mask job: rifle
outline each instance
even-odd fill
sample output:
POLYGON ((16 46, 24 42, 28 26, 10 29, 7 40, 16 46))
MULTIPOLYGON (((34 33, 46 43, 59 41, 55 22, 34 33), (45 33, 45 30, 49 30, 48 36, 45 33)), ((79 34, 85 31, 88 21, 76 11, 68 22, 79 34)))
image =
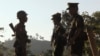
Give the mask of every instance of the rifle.
POLYGON ((15 36, 15 29, 12 23, 9 24, 10 27, 14 33, 12 36, 15 36))
POLYGON ((92 30, 88 29, 87 30, 88 38, 90 46, 92 52, 92 56, 99 56, 100 55, 97 47, 95 37, 94 39, 95 36, 92 30))
MULTIPOLYGON (((12 23, 9 24, 9 25, 12 30, 14 33, 12 36, 16 36, 15 33, 15 29, 12 23)), ((29 39, 25 40, 29 43, 32 41, 29 39)), ((28 37, 29 37, 29 36, 28 35, 28 37)))

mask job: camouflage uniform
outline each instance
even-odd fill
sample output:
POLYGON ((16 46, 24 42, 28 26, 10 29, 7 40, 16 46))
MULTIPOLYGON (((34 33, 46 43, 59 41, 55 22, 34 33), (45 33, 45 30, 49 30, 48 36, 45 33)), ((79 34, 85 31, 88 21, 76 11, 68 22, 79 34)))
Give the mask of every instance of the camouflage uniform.
MULTIPOLYGON (((63 56, 63 53, 64 47, 66 43, 65 40, 66 42, 66 40, 64 36, 65 30, 61 24, 57 24, 59 25, 55 25, 53 32, 52 38, 52 42, 54 39, 55 41, 54 45, 56 46, 54 53, 54 56, 63 56)), ((53 19, 55 23, 56 20, 56 22, 60 23, 61 17, 60 19, 59 15, 55 14, 53 17, 55 18, 53 19), (59 21, 57 21, 57 20, 58 20, 59 21)))
POLYGON ((81 17, 78 13, 78 4, 80 3, 68 3, 69 7, 66 9, 68 9, 70 14, 72 17, 71 26, 71 30, 69 34, 69 38, 71 45, 71 52, 72 56, 78 55, 76 56, 82 56, 83 49, 84 45, 84 41, 86 38, 86 36, 84 30, 84 21, 82 17, 82 15, 81 17), (71 44, 71 42, 72 42, 72 43, 71 44))
POLYGON ((82 16, 78 15, 76 15, 73 17, 74 19, 73 18, 74 22, 70 33, 69 36, 70 39, 75 36, 77 30, 78 32, 78 29, 81 29, 82 30, 74 41, 74 44, 71 45, 71 53, 73 54, 77 54, 78 56, 82 56, 83 49, 84 45, 84 41, 85 41, 87 36, 86 35, 84 31, 84 22, 82 16))
POLYGON ((66 39, 64 35, 65 31, 65 30, 62 26, 58 26, 58 31, 57 29, 56 33, 55 46, 56 46, 54 54, 56 55, 54 56, 63 56, 64 47, 66 43, 66 39))

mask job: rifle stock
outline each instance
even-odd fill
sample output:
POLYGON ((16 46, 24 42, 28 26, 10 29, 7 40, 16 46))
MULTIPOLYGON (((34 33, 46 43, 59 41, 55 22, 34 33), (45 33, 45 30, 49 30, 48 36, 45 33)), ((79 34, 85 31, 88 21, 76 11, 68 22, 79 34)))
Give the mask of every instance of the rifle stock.
POLYGON ((15 36, 15 29, 12 23, 9 24, 10 27, 14 33, 12 36, 15 36))
POLYGON ((12 23, 9 24, 9 25, 13 32, 15 32, 15 29, 12 23))

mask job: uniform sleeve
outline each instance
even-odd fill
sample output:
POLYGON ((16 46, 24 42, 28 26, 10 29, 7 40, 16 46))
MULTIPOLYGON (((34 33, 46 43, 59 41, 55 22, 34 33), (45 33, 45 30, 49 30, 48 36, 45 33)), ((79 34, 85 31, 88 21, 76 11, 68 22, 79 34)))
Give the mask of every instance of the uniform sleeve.
POLYGON ((83 30, 84 26, 84 21, 82 17, 83 16, 79 16, 77 20, 77 28, 82 28, 83 30))

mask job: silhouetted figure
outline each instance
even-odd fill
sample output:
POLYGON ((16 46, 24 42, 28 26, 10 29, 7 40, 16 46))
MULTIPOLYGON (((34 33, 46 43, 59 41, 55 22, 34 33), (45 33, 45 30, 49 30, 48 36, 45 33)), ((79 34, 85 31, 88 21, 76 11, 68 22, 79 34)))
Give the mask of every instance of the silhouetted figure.
POLYGON ((71 45, 71 55, 74 56, 82 56, 83 49, 84 45, 84 41, 86 37, 86 35, 84 31, 84 21, 82 17, 82 15, 81 17, 78 13, 78 3, 68 3, 69 8, 66 9, 68 9, 70 14, 72 17, 71 26, 71 30, 69 36, 69 42, 71 45))
POLYGON ((15 33, 16 39, 14 44, 16 56, 27 56, 26 53, 26 44, 27 42, 30 43, 30 40, 28 38, 27 33, 25 29, 25 24, 27 21, 27 13, 24 11, 18 11, 17 14, 17 18, 19 21, 19 22, 15 27, 15 33))
POLYGON ((54 56, 63 56, 63 52, 65 44, 66 44, 66 40, 64 36, 65 30, 61 24, 60 25, 61 18, 61 14, 59 13, 54 14, 52 17, 54 18, 52 18, 54 25, 53 36, 52 34, 51 45, 54 41, 54 45, 57 47, 55 47, 54 56))

